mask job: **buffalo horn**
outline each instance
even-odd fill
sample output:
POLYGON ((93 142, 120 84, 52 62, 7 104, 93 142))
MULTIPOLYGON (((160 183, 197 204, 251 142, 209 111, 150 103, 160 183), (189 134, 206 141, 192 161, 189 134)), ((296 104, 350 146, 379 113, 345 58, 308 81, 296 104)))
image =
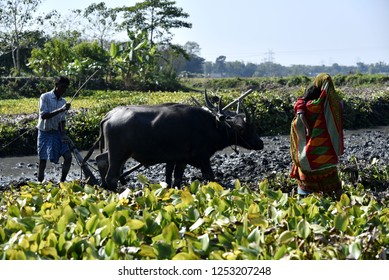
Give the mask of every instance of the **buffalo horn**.
POLYGON ((212 111, 216 109, 214 105, 210 101, 207 94, 207 92, 205 89, 204 95, 206 107, 211 110, 212 110, 212 111))
POLYGON ((218 104, 218 112, 219 114, 223 114, 222 99, 223 98, 219 97, 218 104))
POLYGON ((247 110, 246 108, 241 101, 239 101, 239 105, 238 106, 242 108, 245 116, 246 122, 248 124, 252 123, 251 122, 251 118, 250 114, 247 110))
POLYGON ((243 94, 242 95, 231 102, 223 108, 223 111, 227 109, 237 103, 244 99, 244 98, 252 92, 253 92, 253 89, 249 89, 248 91, 243 94))

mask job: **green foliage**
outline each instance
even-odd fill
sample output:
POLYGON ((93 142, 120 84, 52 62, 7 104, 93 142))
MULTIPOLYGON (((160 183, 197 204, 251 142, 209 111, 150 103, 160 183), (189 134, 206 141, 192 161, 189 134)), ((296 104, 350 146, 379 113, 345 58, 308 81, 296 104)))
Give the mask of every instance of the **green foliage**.
POLYGON ((17 189, 11 188, 1 193, 0 208, 0 258, 5 259, 210 259, 216 260, 295 259, 384 259, 388 257, 389 215, 388 201, 379 202, 360 185, 356 188, 346 184, 347 194, 343 194, 338 202, 327 196, 313 195, 300 199, 296 196, 283 192, 273 184, 279 179, 261 181, 254 190, 237 182, 234 189, 225 189, 215 182, 205 184, 195 181, 180 190, 167 188, 159 184, 150 184, 144 177, 142 189, 126 189, 122 194, 115 194, 93 186, 83 185, 76 181, 57 185, 30 183, 17 189))
POLYGON ((33 49, 31 53, 31 57, 29 60, 29 66, 36 74, 44 76, 51 75, 58 75, 62 73, 66 68, 73 58, 73 54, 71 50, 71 46, 70 41, 58 38, 54 38, 47 42, 46 42, 43 49, 33 49))
MULTIPOLYGON (((89 90, 81 92, 78 98, 73 101, 71 114, 68 118, 68 127, 70 135, 78 148, 83 149, 88 149, 97 137, 99 129, 99 122, 110 109, 120 105, 126 105, 159 104, 169 102, 176 102, 195 105, 191 97, 195 97, 199 102, 203 104, 203 97, 201 92, 152 92, 122 91, 93 91, 89 90)), ((221 83, 226 80, 229 86, 234 86, 226 90, 220 90, 213 93, 208 91, 209 95, 221 96, 224 105, 239 97, 243 90, 243 85, 257 89, 244 100, 244 104, 252 114, 256 125, 261 135, 270 135, 289 134, 290 124, 294 115, 293 106, 298 96, 303 94, 305 86, 289 86, 285 84, 295 84, 297 80, 304 84, 308 81, 303 77, 296 77, 296 79, 270 79, 261 81, 261 90, 254 86, 251 81, 243 79, 216 79, 221 83), (242 90, 237 86, 240 82, 242 86, 242 90)), ((336 88, 344 101, 344 129, 351 129, 366 128, 374 126, 384 126, 389 125, 389 91, 383 87, 378 85, 364 86, 341 86, 336 88)), ((33 127, 36 122, 35 117, 23 118, 22 114, 36 113, 38 101, 35 97, 26 99, 18 99, 0 100, 0 115, 3 119, 0 128, 3 132, 0 138, 0 146, 7 144, 27 129, 33 127)), ((34 154, 36 150, 35 146, 31 144, 35 132, 31 133, 32 138, 22 138, 18 145, 14 145, 5 151, 1 151, 0 155, 13 155, 20 154, 19 148, 24 146, 22 150, 28 154, 34 154)))

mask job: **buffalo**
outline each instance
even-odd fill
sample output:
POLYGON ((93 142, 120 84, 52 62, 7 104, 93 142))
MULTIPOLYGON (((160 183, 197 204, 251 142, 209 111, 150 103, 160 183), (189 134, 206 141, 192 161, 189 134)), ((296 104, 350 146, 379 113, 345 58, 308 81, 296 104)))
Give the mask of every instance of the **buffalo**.
POLYGON ((176 103, 167 103, 158 105, 124 106, 116 107, 106 114, 100 124, 100 135, 86 156, 84 162, 90 157, 99 144, 101 153, 95 157, 101 175, 103 187, 116 191, 119 179, 123 178, 122 174, 123 166, 130 157, 141 163, 134 168, 137 168, 142 165, 149 166, 160 163, 166 163, 166 181, 170 186, 172 181, 171 177, 174 169, 174 186, 180 185, 186 165, 189 164, 200 169, 205 180, 213 180, 214 176, 210 163, 210 158, 218 151, 230 146, 240 146, 247 149, 256 150, 263 150, 263 143, 256 131, 255 125, 246 109, 241 105, 243 112, 232 112, 222 109, 220 101, 218 108, 210 103, 205 93, 207 107, 202 107, 176 103))

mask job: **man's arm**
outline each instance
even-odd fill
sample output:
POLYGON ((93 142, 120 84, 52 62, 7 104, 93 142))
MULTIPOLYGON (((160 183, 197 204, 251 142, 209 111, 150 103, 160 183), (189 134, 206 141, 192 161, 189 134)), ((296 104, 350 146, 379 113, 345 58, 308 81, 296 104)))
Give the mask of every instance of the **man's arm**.
POLYGON ((65 111, 70 109, 71 104, 69 103, 67 103, 62 106, 62 107, 55 110, 51 112, 47 112, 42 114, 41 117, 43 119, 49 119, 59 114, 60 113, 65 112, 65 111))

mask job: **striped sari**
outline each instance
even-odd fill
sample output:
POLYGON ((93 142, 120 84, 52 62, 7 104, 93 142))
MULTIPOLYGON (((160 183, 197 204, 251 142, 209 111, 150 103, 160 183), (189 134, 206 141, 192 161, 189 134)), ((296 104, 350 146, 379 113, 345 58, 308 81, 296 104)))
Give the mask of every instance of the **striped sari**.
POLYGON ((307 192, 328 192, 340 190, 342 186, 338 175, 337 168, 339 157, 344 151, 344 141, 343 136, 341 100, 335 90, 331 77, 327 74, 322 73, 315 78, 314 85, 322 90, 318 99, 312 100, 306 102, 300 99, 295 103, 295 111, 299 110, 304 112, 304 114, 312 131, 310 136, 306 136, 306 129, 300 118, 296 115, 291 124, 290 147, 291 158, 293 163, 291 173, 291 177, 297 179, 300 189, 307 192))

